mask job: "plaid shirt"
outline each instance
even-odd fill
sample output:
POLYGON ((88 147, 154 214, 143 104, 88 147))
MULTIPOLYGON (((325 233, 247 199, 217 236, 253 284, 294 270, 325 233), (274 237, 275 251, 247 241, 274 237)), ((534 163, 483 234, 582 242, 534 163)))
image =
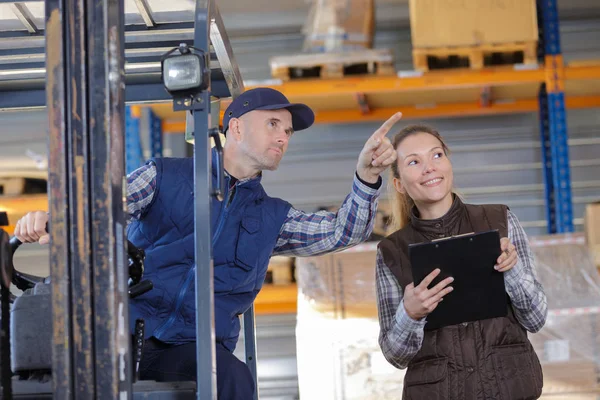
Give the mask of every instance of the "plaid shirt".
MULTIPOLYGON (((306 213, 291 207, 281 229, 272 255, 309 256, 322 254, 338 250, 355 245, 366 240, 372 232, 376 209, 381 189, 374 189, 361 182, 355 173, 351 192, 346 198, 341 207, 336 213, 324 211, 316 213, 306 213)), ((127 202, 128 212, 132 218, 139 218, 151 202, 156 188, 156 165, 151 162, 134 171, 128 176, 127 195, 127 202)), ((242 184, 253 178, 237 181, 236 185, 242 184)))
MULTIPOLYGON (((380 327, 379 344, 386 359, 397 368, 406 368, 413 357, 420 349, 424 335, 425 318, 417 321, 409 317, 404 307, 402 290, 393 274, 384 262, 381 254, 378 250, 376 262, 376 284, 380 327)), ((504 273, 506 291, 510 297, 517 320, 528 331, 534 333, 540 330, 545 323, 547 315, 547 300, 542 286, 539 282, 536 275, 534 259, 527 237, 516 216, 509 209, 508 214, 508 237, 515 247, 518 255, 518 261, 512 269, 504 273)))

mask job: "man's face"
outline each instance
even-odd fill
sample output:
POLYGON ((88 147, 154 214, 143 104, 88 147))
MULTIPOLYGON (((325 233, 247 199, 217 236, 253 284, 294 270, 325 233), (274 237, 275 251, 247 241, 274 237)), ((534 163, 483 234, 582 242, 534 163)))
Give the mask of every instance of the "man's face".
POLYGON ((289 140, 293 133, 291 113, 285 109, 279 110, 254 110, 243 115, 240 119, 242 123, 240 127, 241 140, 239 144, 240 150, 251 160, 255 163, 255 167, 260 170, 276 170, 287 149, 289 140))

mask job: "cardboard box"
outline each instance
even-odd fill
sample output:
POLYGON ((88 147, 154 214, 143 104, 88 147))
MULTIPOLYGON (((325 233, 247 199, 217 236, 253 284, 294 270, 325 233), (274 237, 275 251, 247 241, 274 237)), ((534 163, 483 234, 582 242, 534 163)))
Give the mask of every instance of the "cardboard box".
POLYGON ((375 274, 376 242, 362 244, 346 251, 315 257, 300 257, 296 259, 296 271, 299 294, 313 310, 329 318, 377 318, 377 307, 375 283, 375 274))
POLYGON ((293 273, 293 266, 294 262, 293 258, 284 256, 275 256, 271 258, 268 267, 267 273, 270 278, 271 283, 274 285, 287 285, 291 284, 294 280, 293 273))
POLYGON ((595 261, 595 265, 600 269, 600 202, 596 203, 592 203, 587 205, 585 213, 585 222, 584 220, 586 239, 586 243, 588 247, 592 252, 595 261))
POLYGON ((412 43, 413 48, 432 48, 452 46, 475 46, 485 44, 499 44, 534 41, 538 41, 538 32, 536 6, 536 0, 414 0, 409 0, 412 43))

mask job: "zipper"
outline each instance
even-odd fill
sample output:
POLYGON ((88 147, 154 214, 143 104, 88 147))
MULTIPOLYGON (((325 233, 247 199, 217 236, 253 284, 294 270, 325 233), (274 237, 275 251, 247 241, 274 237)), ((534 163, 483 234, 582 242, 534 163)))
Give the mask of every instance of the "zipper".
MULTIPOLYGON (((165 323, 155 330, 155 335, 158 339, 167 329, 171 327, 175 320, 184 298, 189 289, 196 266, 195 266, 189 270, 185 280, 178 294, 175 307, 171 314, 165 323)), ((234 185, 233 190, 228 190, 227 197, 227 201, 223 201, 220 212, 219 218, 219 222, 212 239, 213 247, 220 235, 228 213, 228 207, 233 204, 234 199, 233 199, 236 189, 234 185)))
POLYGON ((227 218, 228 211, 230 206, 232 205, 235 200, 235 194, 237 190, 237 184, 230 190, 228 190, 226 201, 223 201, 219 217, 219 222, 215 231, 213 235, 212 240, 213 248, 217 241, 220 236, 224 223, 227 218))
POLYGON ((186 278, 178 295, 174 311, 171 314, 166 322, 160 327, 155 330, 155 334, 157 338, 160 338, 165 331, 174 323, 176 316, 182 304, 184 297, 188 290, 193 277, 195 271, 195 267, 192 267, 188 272, 186 278))

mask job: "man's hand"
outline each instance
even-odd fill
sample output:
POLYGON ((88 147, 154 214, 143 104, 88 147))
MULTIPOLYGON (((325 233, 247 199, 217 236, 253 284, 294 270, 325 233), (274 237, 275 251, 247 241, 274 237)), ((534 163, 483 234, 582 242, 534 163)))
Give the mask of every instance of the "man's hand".
POLYGON ((14 234, 22 243, 32 243, 37 241, 41 244, 49 244, 49 235, 46 231, 46 225, 48 221, 48 214, 43 211, 35 211, 27 214, 19 220, 16 223, 14 234))
POLYGON ((381 173, 396 161, 397 155, 390 141, 386 136, 389 131, 397 121, 401 119, 402 113, 398 112, 389 119, 377 130, 373 134, 367 141, 360 154, 358 159, 357 170, 358 176, 363 180, 370 183, 376 183, 381 173))
POLYGON ((497 264, 494 268, 500 272, 506 272, 513 268, 516 264, 518 260, 518 256, 517 254, 516 247, 512 244, 508 238, 505 237, 500 239, 502 253, 497 260, 497 264))
POLYGON ((428 289, 428 287, 431 283, 440 273, 440 269, 436 269, 425 277, 416 288, 413 283, 406 285, 404 297, 404 306, 409 317, 415 320, 419 320, 425 317, 435 309, 444 296, 451 292, 454 288, 450 287, 446 287, 454 280, 451 276, 438 283, 435 287, 428 289))

